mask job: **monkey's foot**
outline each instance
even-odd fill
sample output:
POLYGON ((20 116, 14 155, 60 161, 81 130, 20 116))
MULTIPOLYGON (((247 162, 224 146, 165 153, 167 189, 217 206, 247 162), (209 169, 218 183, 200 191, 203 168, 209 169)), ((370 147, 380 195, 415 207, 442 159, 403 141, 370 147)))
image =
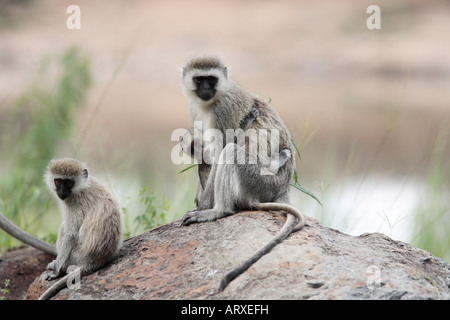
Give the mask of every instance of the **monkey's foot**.
POLYGON ((59 275, 55 274, 55 272, 51 272, 49 273, 45 276, 45 280, 50 281, 54 279, 58 278, 59 275))
POLYGON ((192 210, 187 212, 183 217, 182 220, 182 225, 185 226, 189 225, 193 223, 197 222, 196 215, 197 210, 198 212, 198 208, 196 208, 192 210))
POLYGON ((279 157, 279 168, 283 166, 291 157, 291 151, 288 149, 284 149, 280 152, 279 157))
POLYGON ((211 209, 207 209, 203 210, 196 208, 186 213, 183 219, 182 225, 189 225, 189 224, 215 220, 219 218, 217 213, 215 210, 211 209))
POLYGON ((204 222, 209 221, 213 221, 226 216, 233 214, 235 212, 225 213, 214 209, 208 209, 202 210, 197 208, 195 209, 190 211, 186 213, 183 219, 182 225, 188 225, 194 223, 204 222))

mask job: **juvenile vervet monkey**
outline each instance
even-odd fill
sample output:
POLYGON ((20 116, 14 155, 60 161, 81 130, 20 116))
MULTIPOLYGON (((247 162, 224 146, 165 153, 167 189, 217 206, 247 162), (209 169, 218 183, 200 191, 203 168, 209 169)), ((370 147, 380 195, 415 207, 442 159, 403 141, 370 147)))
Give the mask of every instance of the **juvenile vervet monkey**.
MULTIPOLYGON (((56 247, 29 235, 0 215, 0 221, 4 230, 6 224, 9 233, 20 240, 36 248, 56 256, 55 260, 48 264, 47 269, 52 271, 46 275, 46 280, 52 280, 67 273, 69 267, 77 267, 80 277, 91 273, 102 267, 113 259, 121 248, 123 229, 123 214, 121 208, 109 190, 95 178, 89 175, 86 164, 78 160, 69 158, 64 158, 51 161, 44 176, 46 184, 51 192, 58 199, 62 217, 62 221, 58 231, 56 247), (26 240, 31 237, 31 241, 26 240)), ((70 274, 69 273, 50 287, 39 299, 48 299, 65 287, 70 274)))
POLYGON ((216 138, 206 149, 212 146, 214 157, 204 188, 198 188, 197 197, 197 208, 187 213, 183 218, 183 225, 199 222, 210 221, 230 215, 243 210, 255 209, 260 210, 283 210, 289 213, 287 220, 281 231, 268 243, 248 260, 227 274, 221 281, 219 289, 223 290, 231 281, 247 269, 255 262, 288 236, 292 232, 301 229, 305 223, 304 215, 289 203, 288 188, 294 169, 293 147, 288 130, 275 110, 267 103, 228 79, 228 69, 217 57, 197 57, 187 61, 182 71, 182 88, 189 101, 188 105, 191 119, 194 123, 194 131, 196 123, 202 125, 198 128, 203 134, 203 141, 212 140, 206 135, 213 129, 220 131, 223 137, 229 129, 238 130, 244 122, 246 130, 255 132, 267 130, 278 134, 278 139, 269 139, 267 134, 265 140, 261 140, 254 134, 240 142, 230 143, 216 138), (266 158, 261 150, 274 150, 283 150, 279 154, 280 158, 276 161, 272 158, 279 155, 277 151, 266 158), (276 167, 272 174, 261 174, 270 166, 273 170, 274 163, 276 167), (257 110, 256 116, 247 118, 253 109, 257 110), (258 147, 252 149, 252 145, 258 147), (239 162, 245 159, 245 163, 239 162), (233 160, 230 164, 229 159, 233 160))
MULTIPOLYGON (((94 177, 89 176, 86 164, 78 160, 69 158, 64 158, 51 161, 45 175, 45 181, 49 189, 57 199, 61 208, 62 222, 59 228, 56 246, 58 254, 55 260, 48 265, 47 269, 52 271, 47 275, 46 279, 51 280, 67 273, 69 267, 74 265, 78 267, 82 276, 92 273, 111 261, 118 253, 122 243, 123 227, 123 214, 120 206, 109 190, 94 177)), ((64 286, 69 275, 66 275, 46 291, 40 299, 47 299, 60 290, 60 286, 64 286)))

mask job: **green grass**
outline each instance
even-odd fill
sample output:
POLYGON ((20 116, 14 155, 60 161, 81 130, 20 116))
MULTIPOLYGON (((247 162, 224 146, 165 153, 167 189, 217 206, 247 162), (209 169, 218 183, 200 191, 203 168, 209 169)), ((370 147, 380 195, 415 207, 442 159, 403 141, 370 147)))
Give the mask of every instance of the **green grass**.
POLYGON ((142 208, 139 214, 135 216, 132 223, 128 220, 132 217, 127 208, 122 208, 125 216, 125 228, 124 237, 127 238, 141 233, 144 231, 166 223, 166 219, 167 213, 170 208, 170 202, 165 196, 156 196, 154 192, 150 192, 146 186, 142 186, 139 192, 138 197, 142 208))
POLYGON ((412 239, 412 244, 429 251, 435 255, 444 259, 450 262, 450 195, 450 163, 448 157, 450 150, 450 126, 443 126, 435 140, 432 146, 431 155, 427 171, 425 189, 421 197, 420 205, 415 209, 415 227, 412 239))
POLYGON ((3 283, 0 288, 0 300, 6 300, 6 295, 10 292, 9 287, 10 283, 10 279, 5 279, 3 283))

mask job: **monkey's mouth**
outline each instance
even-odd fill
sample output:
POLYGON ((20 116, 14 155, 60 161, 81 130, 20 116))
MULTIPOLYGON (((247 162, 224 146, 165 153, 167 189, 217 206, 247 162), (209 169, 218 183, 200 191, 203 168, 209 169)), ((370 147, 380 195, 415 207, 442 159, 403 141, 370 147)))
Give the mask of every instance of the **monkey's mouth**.
POLYGON ((70 194, 63 193, 59 193, 59 191, 57 194, 60 199, 63 200, 67 199, 68 198, 70 194))
POLYGON ((215 94, 215 90, 204 90, 198 89, 200 90, 196 90, 196 93, 199 98, 204 101, 207 101, 213 98, 215 94))

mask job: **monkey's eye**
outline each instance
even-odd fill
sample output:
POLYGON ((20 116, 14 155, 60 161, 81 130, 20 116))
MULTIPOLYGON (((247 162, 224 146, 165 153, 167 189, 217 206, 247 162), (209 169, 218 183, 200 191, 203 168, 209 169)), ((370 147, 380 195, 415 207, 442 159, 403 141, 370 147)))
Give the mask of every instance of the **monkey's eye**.
POLYGON ((214 85, 218 83, 218 78, 215 76, 197 76, 192 78, 195 84, 199 85, 205 82, 209 83, 208 84, 213 86, 214 85))
POLYGON ((203 77, 194 77, 193 79, 194 83, 198 85, 202 83, 204 81, 203 77))
POLYGON ((207 80, 210 85, 216 85, 218 82, 218 78, 213 76, 209 76, 208 78, 207 76, 207 80))
POLYGON ((62 179, 54 179, 55 186, 58 187, 62 184, 63 180, 62 182, 62 179))
POLYGON ((74 183, 74 181, 69 179, 66 179, 64 182, 65 186, 71 188, 73 187, 74 183))

